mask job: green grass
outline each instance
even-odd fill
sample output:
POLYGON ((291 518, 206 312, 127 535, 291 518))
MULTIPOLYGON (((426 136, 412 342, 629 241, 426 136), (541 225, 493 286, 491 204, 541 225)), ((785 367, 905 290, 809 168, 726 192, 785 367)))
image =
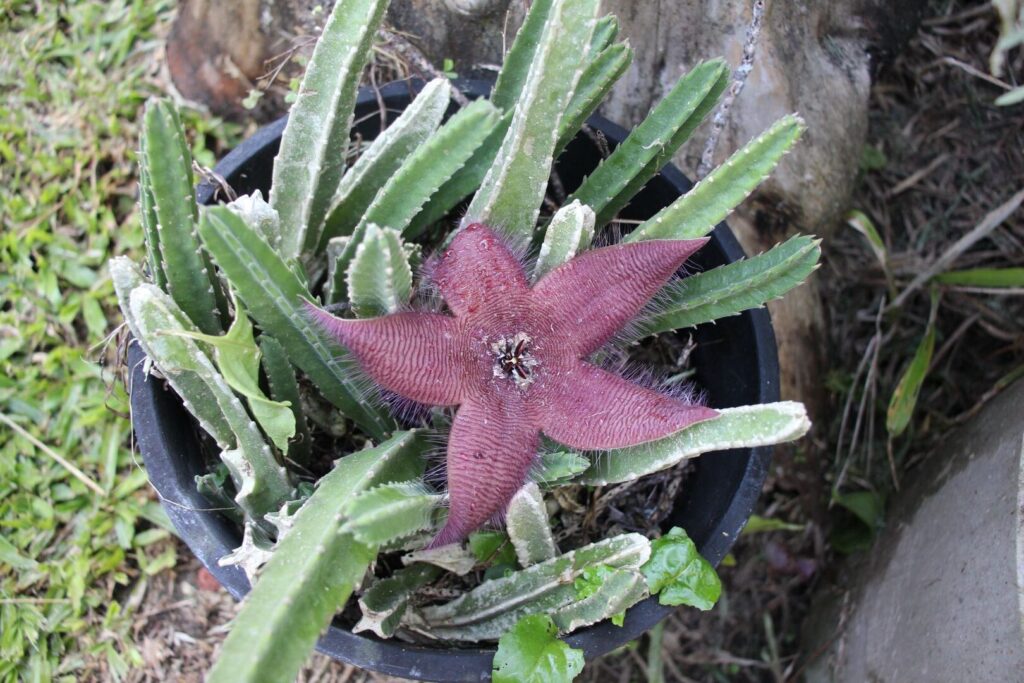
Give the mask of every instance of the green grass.
MULTIPOLYGON (((102 344, 120 323, 105 262, 113 254, 140 252, 142 236, 135 211, 136 121, 145 98, 162 90, 156 79, 160 42, 173 2, 122 1, 0 2, 0 339, 0 681, 116 679, 142 659, 128 637, 133 614, 151 576, 177 562, 166 519, 130 449, 127 397, 115 380, 115 348, 102 344), (11 426, 11 421, 82 471, 103 493, 98 493, 11 426)), ((201 164, 213 165, 214 153, 237 141, 240 129, 185 111, 186 128, 197 133, 193 148, 201 164)))

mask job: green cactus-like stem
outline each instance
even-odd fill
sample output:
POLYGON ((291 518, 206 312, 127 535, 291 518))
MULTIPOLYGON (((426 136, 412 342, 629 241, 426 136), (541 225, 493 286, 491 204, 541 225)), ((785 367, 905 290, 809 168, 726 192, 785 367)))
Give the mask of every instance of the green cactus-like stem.
POLYGON ((358 599, 363 616, 353 629, 353 632, 371 631, 382 638, 389 638, 394 634, 408 606, 410 598, 417 590, 438 578, 443 572, 442 568, 422 563, 418 563, 396 571, 389 577, 376 582, 358 599))
POLYGON ((648 319, 639 322, 636 338, 641 338, 648 335, 694 326, 737 314, 748 309, 760 307, 803 283, 817 267, 821 252, 820 241, 808 236, 795 236, 784 243, 754 257, 729 264, 670 283, 659 296, 660 300, 659 310, 648 319))
POLYGON ((629 481, 672 467, 685 459, 715 451, 771 445, 794 440, 804 435, 811 426, 804 405, 794 402, 775 403, 720 409, 717 417, 694 425, 663 439, 633 447, 603 453, 593 458, 591 467, 575 479, 574 483, 598 486, 629 481))
POLYGON ((446 79, 436 79, 426 85, 413 101, 391 125, 373 140, 348 172, 343 177, 334 198, 320 241, 321 249, 334 237, 350 235, 380 190, 408 157, 436 131, 441 123, 449 102, 451 88, 446 79))
POLYGON ((624 243, 647 239, 693 239, 705 236, 759 185, 797 141, 806 127, 802 119, 795 115, 787 115, 776 122, 769 129, 735 153, 724 163, 699 182, 688 193, 657 213, 624 238, 624 243))
POLYGON ((629 67, 633 58, 633 52, 627 43, 608 46, 590 59, 586 65, 560 124, 556 155, 561 152, 580 130, 611 90, 615 83, 629 67))
POLYGON ((470 641, 497 639, 523 616, 540 613, 555 613, 577 600, 574 582, 590 567, 605 565, 614 568, 637 570, 649 558, 650 546, 646 538, 638 534, 625 534, 589 545, 501 578, 488 581, 453 601, 442 605, 425 607, 417 612, 408 613, 405 623, 415 630, 431 637, 470 641))
POLYGON ((534 269, 534 279, 538 280, 553 269, 573 258, 577 253, 588 248, 594 236, 595 214, 591 208, 575 200, 560 208, 552 218, 546 229, 545 234, 534 269))
MULTIPOLYGON (((404 232, 429 199, 466 163, 483 143, 500 120, 500 113, 487 100, 477 100, 459 111, 409 157, 377 195, 336 260, 335 269, 342 269, 347 272, 359 247, 365 239, 368 225, 373 224, 404 232)), ((339 297, 338 291, 332 291, 332 296, 339 297)))
POLYGON ((553 558, 559 553, 552 534, 547 512, 539 487, 534 482, 528 482, 510 501, 506 515, 506 528, 520 565, 525 568, 553 558))
POLYGON ((520 96, 543 35, 544 29, 551 12, 553 0, 535 0, 529 5, 529 10, 505 58, 491 94, 491 102, 501 110, 508 111, 514 107, 520 96))
POLYGON ((619 27, 618 19, 613 15, 607 15, 602 17, 596 22, 594 32, 590 44, 588 52, 588 56, 592 57, 600 53, 612 44, 618 35, 619 27))
POLYGON ((385 481, 414 478, 422 474, 424 442, 413 432, 401 432, 379 446, 344 457, 318 484, 317 488, 291 521, 291 526, 279 541, 273 555, 262 569, 259 579, 246 599, 216 662, 207 679, 207 683, 276 683, 293 680, 324 628, 360 583, 376 554, 376 547, 358 542, 352 535, 338 531, 345 520, 342 512, 355 495, 385 481))
POLYGON ((685 136, 678 135, 683 128, 692 129, 701 118, 694 115, 727 76, 727 69, 723 60, 717 59, 700 64, 683 77, 639 125, 628 136, 584 181, 572 197, 593 208, 599 225, 606 224, 631 197, 627 192, 632 186, 634 179, 645 174, 645 169, 658 159, 668 159, 675 151, 674 142, 685 142, 685 136))
POLYGON ((374 223, 366 227, 365 237, 356 249, 347 274, 347 289, 354 312, 360 317, 374 317, 396 312, 409 301, 412 291, 412 273, 399 231, 388 228, 381 228, 374 223))
POLYGON ((205 259, 196 231, 197 208, 194 196, 191 160, 176 110, 167 101, 151 100, 147 104, 144 116, 143 170, 144 180, 142 188, 144 209, 152 200, 152 209, 148 217, 144 215, 144 223, 156 219, 155 253, 159 253, 162 275, 154 268, 154 279, 158 283, 165 278, 167 290, 179 306, 204 334, 219 334, 222 330, 221 312, 226 311, 226 305, 218 301, 219 284, 205 259))
POLYGON ((477 190, 492 165, 505 136, 512 119, 512 111, 505 113, 483 142, 461 168, 433 194, 418 214, 414 217, 404 234, 410 238, 419 236, 425 228, 444 217, 461 201, 477 190))
POLYGON ((387 0, 338 0, 325 25, 306 70, 282 137, 280 151, 274 163, 270 203, 279 213, 283 228, 281 253, 285 260, 298 258, 302 253, 317 248, 321 229, 344 172, 346 153, 359 80, 371 52, 370 47, 388 4, 387 0))
POLYGON ((225 207, 209 207, 200 225, 200 234, 206 247, 263 331, 273 336, 287 348, 292 362, 306 373, 327 399, 374 437, 383 438, 393 427, 393 421, 363 401, 352 375, 343 368, 344 351, 309 319, 302 306, 302 300, 310 297, 306 286, 266 241, 239 217, 225 207))
POLYGON ((223 460, 229 469, 238 491, 236 501, 252 520, 261 520, 264 514, 276 509, 291 494, 293 487, 285 470, 277 462, 270 447, 236 395, 197 342, 187 335, 198 333, 170 297, 154 285, 142 284, 130 291, 128 313, 147 353, 182 398, 185 406, 221 444, 223 460), (228 435, 223 432, 223 423, 230 429, 228 435))
POLYGON ((517 102, 513 119, 495 161, 470 205, 465 219, 504 227, 511 237, 527 242, 531 237, 546 189, 561 122, 583 70, 580 55, 585 54, 593 33, 598 4, 597 0, 554 0, 523 87, 517 102))
POLYGON ((428 493, 420 481, 383 484, 357 496, 345 510, 346 520, 341 528, 343 532, 352 534, 360 542, 377 545, 404 538, 421 531, 435 527, 435 515, 443 499, 443 495, 428 493))

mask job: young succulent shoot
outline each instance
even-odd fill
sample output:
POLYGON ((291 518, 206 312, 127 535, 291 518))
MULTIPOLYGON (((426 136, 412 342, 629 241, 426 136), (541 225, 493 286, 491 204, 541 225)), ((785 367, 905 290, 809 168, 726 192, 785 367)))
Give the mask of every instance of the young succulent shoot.
POLYGON ((536 462, 541 433, 567 447, 584 450, 618 449, 653 441, 715 416, 715 410, 644 388, 586 360, 627 325, 706 240, 655 240, 593 249, 558 266, 532 286, 522 265, 497 232, 478 222, 463 228, 439 259, 431 277, 452 314, 406 311, 363 320, 338 318, 311 304, 306 304, 316 321, 354 355, 367 375, 383 388, 415 402, 436 406, 458 406, 446 449, 450 512, 445 526, 431 543, 431 548, 460 541, 491 519, 501 519, 509 502, 526 481, 536 462))

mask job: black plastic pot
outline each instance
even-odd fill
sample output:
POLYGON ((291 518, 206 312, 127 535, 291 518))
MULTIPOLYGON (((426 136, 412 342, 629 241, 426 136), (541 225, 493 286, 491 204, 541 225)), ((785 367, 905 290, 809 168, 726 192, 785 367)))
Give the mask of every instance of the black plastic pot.
MULTIPOLYGON (((130 357, 132 372, 131 406, 136 439, 149 476, 179 534, 209 571, 238 599, 251 588, 241 569, 220 567, 216 562, 241 543, 240 529, 214 510, 196 490, 195 476, 204 473, 204 460, 194 423, 177 396, 160 381, 143 376, 141 351, 133 344, 130 357)), ((719 452, 698 458, 666 524, 684 527, 708 560, 717 565, 729 550, 754 507, 770 462, 770 447, 719 452)), ((777 352, 769 315, 762 308, 697 328, 694 359, 699 385, 706 390, 711 407, 727 407, 776 401, 779 397, 777 352)), ((319 642, 318 649, 332 658, 386 674, 430 681, 468 681, 489 680, 493 648, 447 649, 414 646, 332 626, 319 642)), ((239 194, 269 189, 273 162, 285 123, 283 119, 261 129, 223 159, 215 169, 239 194)), ((622 628, 607 621, 568 635, 565 640, 591 660, 639 636, 672 612, 652 597, 629 609, 622 628)), ((623 215, 635 219, 646 219, 690 189, 691 184, 674 166, 667 166, 635 199, 623 215)), ((580 135, 557 161, 557 170, 566 189, 571 192, 598 163, 602 154, 588 136, 580 135)), ((740 259, 744 253, 724 223, 714 230, 711 241, 689 263, 704 270, 740 259)), ((356 110, 357 130, 365 139, 374 138, 380 129, 378 99, 372 92, 361 91, 356 110)), ((390 113, 403 110, 416 86, 399 82, 382 88, 381 96, 390 113)), ((612 147, 623 139, 627 131, 595 115, 588 125, 602 132, 612 147)), ((470 96, 482 96, 490 89, 487 83, 465 82, 458 84, 470 96)), ((204 183, 197 189, 200 203, 213 204, 216 187, 204 183)))

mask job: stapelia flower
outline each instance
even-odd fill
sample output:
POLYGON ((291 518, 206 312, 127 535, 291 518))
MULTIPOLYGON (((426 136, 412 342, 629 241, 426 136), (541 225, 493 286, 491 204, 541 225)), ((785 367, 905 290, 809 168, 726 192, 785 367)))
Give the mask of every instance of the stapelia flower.
POLYGON ((576 450, 603 450, 627 447, 658 439, 715 415, 715 411, 644 388, 585 360, 626 325, 705 240, 644 241, 589 250, 550 272, 531 287, 523 267, 496 233, 480 223, 462 229, 441 257, 432 277, 451 313, 400 312, 373 319, 340 319, 308 303, 316 320, 353 354, 367 374, 383 388, 413 401, 436 406, 458 406, 448 442, 447 469, 450 504, 449 519, 430 547, 456 542, 490 520, 501 518, 511 497, 524 484, 535 461, 541 434, 576 450))

